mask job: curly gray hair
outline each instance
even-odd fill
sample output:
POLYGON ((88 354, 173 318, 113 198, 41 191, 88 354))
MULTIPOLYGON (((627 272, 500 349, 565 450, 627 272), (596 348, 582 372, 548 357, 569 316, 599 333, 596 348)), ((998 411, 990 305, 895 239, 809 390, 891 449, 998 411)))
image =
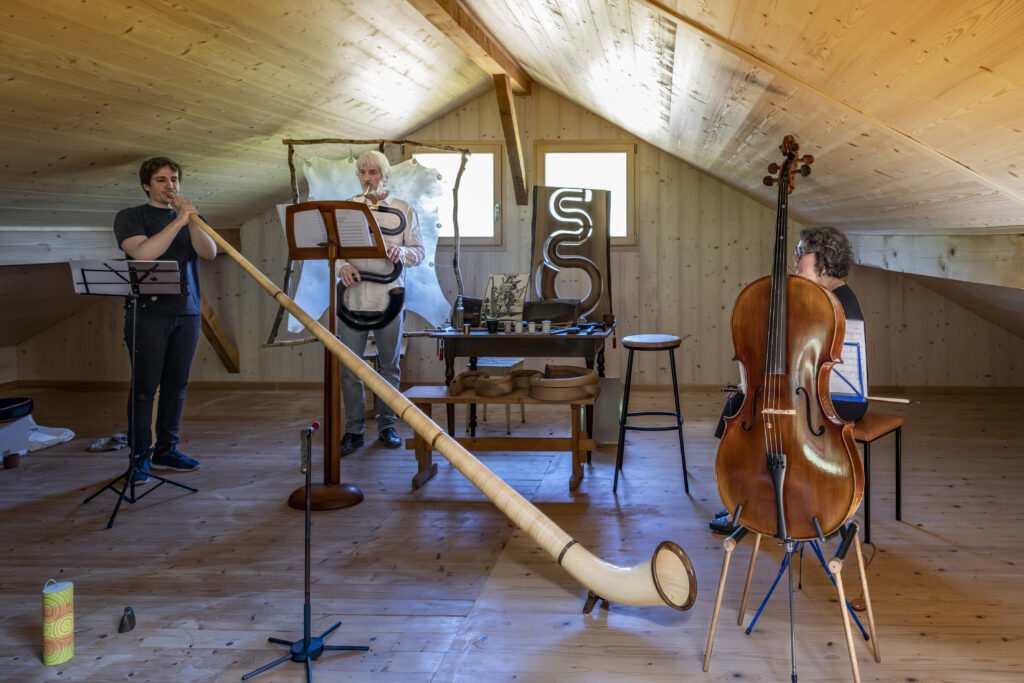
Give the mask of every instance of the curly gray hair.
POLYGON ((848 238, 839 230, 830 226, 817 226, 803 229, 799 235, 798 249, 805 253, 814 253, 816 257, 816 265, 818 273, 836 278, 846 278, 854 261, 853 247, 848 238))

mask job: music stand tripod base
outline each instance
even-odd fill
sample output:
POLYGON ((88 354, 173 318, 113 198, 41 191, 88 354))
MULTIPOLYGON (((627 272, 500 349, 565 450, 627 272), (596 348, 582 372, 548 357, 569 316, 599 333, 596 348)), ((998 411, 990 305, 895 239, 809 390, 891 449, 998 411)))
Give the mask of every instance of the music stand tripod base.
MULTIPOLYGON (((316 484, 311 487, 310 501, 311 509, 320 511, 327 510, 339 509, 355 505, 363 501, 364 497, 360 489, 351 484, 341 483, 339 484, 316 484)), ((288 505, 295 509, 305 509, 306 487, 300 487, 292 492, 288 500, 288 505)))

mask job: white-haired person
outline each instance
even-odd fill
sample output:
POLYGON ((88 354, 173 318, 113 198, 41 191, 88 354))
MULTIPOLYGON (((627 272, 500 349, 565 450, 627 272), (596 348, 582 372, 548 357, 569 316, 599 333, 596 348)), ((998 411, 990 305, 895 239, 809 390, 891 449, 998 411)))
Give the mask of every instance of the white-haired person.
MULTIPOLYGON (((425 255, 416 214, 406 201, 390 197, 388 188, 391 164, 380 151, 372 150, 362 153, 357 160, 357 169, 363 192, 349 200, 396 209, 405 215, 406 224, 401 233, 395 235, 383 234, 388 259, 338 259, 337 264, 338 277, 347 289, 345 306, 352 312, 381 311, 387 307, 389 289, 404 286, 405 273, 392 283, 361 282, 360 272, 386 274, 392 271, 395 263, 402 263, 405 269, 419 265, 425 255)), ((345 417, 345 432, 341 441, 341 456, 347 455, 363 445, 366 413, 363 383, 343 365, 341 372, 345 417)), ((379 372, 392 385, 398 389, 400 380, 400 350, 403 333, 404 310, 387 324, 373 331, 377 348, 379 372)), ((394 427, 396 419, 395 412, 382 401, 377 401, 376 423, 379 441, 387 448, 398 448, 402 443, 394 427)), ((347 347, 360 357, 364 354, 369 331, 355 329, 340 320, 338 324, 338 337, 347 347)))

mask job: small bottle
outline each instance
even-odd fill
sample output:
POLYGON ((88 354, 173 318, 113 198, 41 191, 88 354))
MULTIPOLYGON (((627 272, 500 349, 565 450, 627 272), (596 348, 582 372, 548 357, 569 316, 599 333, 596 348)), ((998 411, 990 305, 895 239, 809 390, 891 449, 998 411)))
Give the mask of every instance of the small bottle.
POLYGON ((452 323, 455 329, 461 328, 464 322, 464 310, 462 301, 462 297, 461 295, 457 297, 455 310, 452 323))

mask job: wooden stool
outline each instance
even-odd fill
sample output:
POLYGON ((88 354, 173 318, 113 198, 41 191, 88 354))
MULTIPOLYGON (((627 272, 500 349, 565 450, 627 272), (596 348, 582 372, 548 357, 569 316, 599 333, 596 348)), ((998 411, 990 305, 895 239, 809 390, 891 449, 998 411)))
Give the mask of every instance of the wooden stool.
POLYGON ((677 430, 684 477, 684 491, 688 493, 688 480, 682 429, 683 421, 680 408, 674 353, 674 349, 680 346, 681 340, 678 336, 661 334, 642 334, 627 336, 622 339, 622 345, 629 350, 625 386, 621 413, 619 421, 620 427, 617 448, 617 454, 613 487, 613 492, 617 491, 617 480, 623 461, 625 434, 626 430, 651 431, 677 430), (668 351, 670 360, 675 407, 675 411, 628 411, 634 351, 668 351), (628 424, 629 416, 662 415, 675 417, 675 424, 664 426, 641 426, 628 424))
MULTIPOLYGON (((504 376, 513 371, 523 369, 524 358, 486 357, 477 359, 475 369, 486 372, 488 376, 504 376)), ((505 407, 506 427, 506 434, 511 434, 510 412, 511 406, 506 403, 505 407)), ((525 425, 525 405, 520 403, 521 415, 521 422, 525 425)), ((487 404, 483 403, 482 421, 487 421, 487 404)), ((469 431, 470 412, 467 408, 467 433, 469 431)))
POLYGON ((865 477, 864 506, 864 519, 865 543, 870 543, 870 443, 890 433, 895 432, 895 519, 901 521, 901 432, 904 421, 902 417, 887 413, 869 411, 861 420, 854 423, 853 432, 855 440, 863 446, 865 477))

